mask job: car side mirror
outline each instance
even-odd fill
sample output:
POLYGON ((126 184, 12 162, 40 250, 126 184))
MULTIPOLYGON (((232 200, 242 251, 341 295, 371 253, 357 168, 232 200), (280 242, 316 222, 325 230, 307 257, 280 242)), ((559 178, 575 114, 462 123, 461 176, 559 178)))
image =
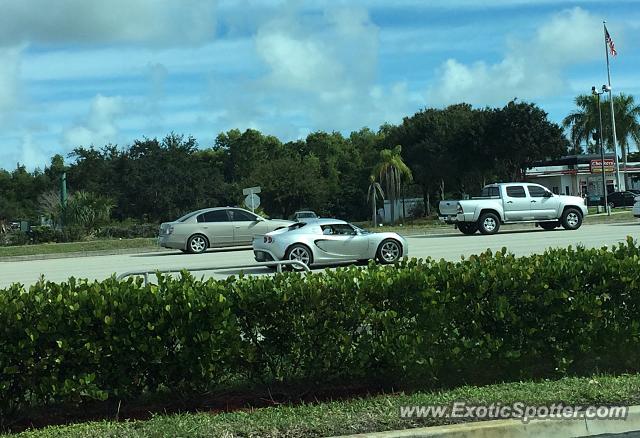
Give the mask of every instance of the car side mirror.
POLYGON ((550 192, 546 191, 543 197, 548 198, 552 197, 554 195, 550 192))
POLYGON ((266 220, 262 217, 261 216, 257 216, 257 217, 256 221, 261 222, 266 220))

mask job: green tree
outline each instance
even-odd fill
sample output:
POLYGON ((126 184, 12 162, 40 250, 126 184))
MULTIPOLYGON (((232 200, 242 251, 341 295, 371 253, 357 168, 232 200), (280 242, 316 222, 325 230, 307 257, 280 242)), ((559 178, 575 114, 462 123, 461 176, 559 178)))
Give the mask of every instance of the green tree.
POLYGON ((391 222, 395 224, 395 204, 401 192, 402 182, 403 178, 409 181, 412 181, 412 172, 404 162, 401 155, 402 149, 402 145, 397 145, 392 149, 383 149, 380 153, 380 162, 374 167, 373 174, 378 176, 382 183, 384 180, 387 195, 390 201, 391 222))
POLYGON ((512 100, 505 107, 492 111, 489 121, 488 134, 487 139, 496 158, 496 177, 516 181, 524 178, 526 169, 532 166, 535 162, 550 158, 556 158, 568 152, 569 144, 560 126, 549 121, 547 113, 532 103, 516 103, 512 100))

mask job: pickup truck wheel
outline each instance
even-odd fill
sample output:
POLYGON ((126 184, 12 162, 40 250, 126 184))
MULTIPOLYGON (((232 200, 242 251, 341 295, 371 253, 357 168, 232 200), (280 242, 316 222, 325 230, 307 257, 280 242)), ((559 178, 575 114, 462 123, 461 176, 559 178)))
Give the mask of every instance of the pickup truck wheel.
POLYGON ((481 233, 486 235, 493 234, 497 233, 500 227, 500 221, 496 214, 488 212, 481 215, 478 221, 477 226, 481 233))
POLYGON ((562 219, 562 225, 565 229, 570 230, 574 230, 578 229, 581 225, 583 220, 582 213, 578 210, 574 208, 568 208, 563 212, 562 219))
POLYGON ((548 231, 553 230, 559 226, 560 224, 557 222, 541 222, 539 225, 541 228, 548 231))
POLYGON ((476 223, 458 223, 458 228, 463 234, 468 235, 472 235, 476 233, 478 231, 478 227, 476 223))

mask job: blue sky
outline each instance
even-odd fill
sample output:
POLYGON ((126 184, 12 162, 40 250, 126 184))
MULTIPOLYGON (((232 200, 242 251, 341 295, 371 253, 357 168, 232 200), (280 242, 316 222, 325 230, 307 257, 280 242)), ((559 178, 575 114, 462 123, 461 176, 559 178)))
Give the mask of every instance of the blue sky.
POLYGON ((613 91, 633 94, 640 100, 640 0, 601 1, 513 0, 349 0, 282 1, 274 0, 112 0, 105 2, 82 0, 3 0, 0 27, 0 168, 13 169, 19 161, 30 169, 46 166, 54 153, 66 155, 77 146, 129 145, 134 139, 161 137, 171 132, 195 136, 201 147, 210 147, 219 131, 254 128, 286 140, 301 138, 316 130, 349 132, 367 126, 375 130, 384 122, 397 123, 420 109, 464 102, 479 106, 502 106, 514 97, 539 104, 557 122, 573 109, 574 97, 606 82, 602 22, 605 18, 619 55, 611 60, 613 91))

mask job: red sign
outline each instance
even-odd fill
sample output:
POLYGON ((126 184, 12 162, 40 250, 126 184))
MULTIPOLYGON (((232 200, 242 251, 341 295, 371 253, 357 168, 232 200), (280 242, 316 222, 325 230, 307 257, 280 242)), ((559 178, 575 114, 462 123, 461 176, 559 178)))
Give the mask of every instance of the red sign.
MULTIPOLYGON (((591 160, 590 165, 590 169, 591 173, 602 173, 602 160, 597 159, 595 160, 591 160)), ((604 168, 605 172, 614 172, 615 168, 614 159, 604 159, 604 168)))

